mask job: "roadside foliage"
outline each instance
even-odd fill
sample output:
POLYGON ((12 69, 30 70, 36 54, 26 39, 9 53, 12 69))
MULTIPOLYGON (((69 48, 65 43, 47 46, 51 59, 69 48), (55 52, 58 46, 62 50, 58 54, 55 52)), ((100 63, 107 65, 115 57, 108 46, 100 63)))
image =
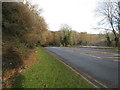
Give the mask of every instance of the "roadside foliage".
MULTIPOLYGON (((3 2, 2 5, 2 35, 3 33, 2 42, 2 61, 3 77, 7 77, 7 72, 14 71, 18 69, 24 64, 24 60, 26 59, 36 46, 41 44, 43 41, 43 39, 41 39, 43 33, 49 32, 47 28, 47 25, 43 17, 41 16, 40 15, 41 11, 37 11, 37 9, 32 5, 28 3, 30 2, 25 3, 11 2, 3 2)), ((4 86, 2 87, 7 87, 3 84, 4 86)), ((47 37, 46 35, 45 39, 47 37)))

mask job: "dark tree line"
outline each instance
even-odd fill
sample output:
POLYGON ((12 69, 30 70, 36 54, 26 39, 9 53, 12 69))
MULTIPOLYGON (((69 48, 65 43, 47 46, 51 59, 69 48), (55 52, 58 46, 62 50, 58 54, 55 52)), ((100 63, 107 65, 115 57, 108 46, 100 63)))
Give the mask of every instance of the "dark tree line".
POLYGON ((51 31, 52 36, 51 39, 51 43, 50 41, 49 45, 56 46, 67 46, 82 45, 90 45, 88 44, 93 43, 97 41, 100 41, 101 39, 98 40, 99 36, 100 35, 94 34, 89 34, 86 32, 78 32, 74 30, 72 30, 72 29, 69 25, 65 24, 61 26, 59 31, 51 31))

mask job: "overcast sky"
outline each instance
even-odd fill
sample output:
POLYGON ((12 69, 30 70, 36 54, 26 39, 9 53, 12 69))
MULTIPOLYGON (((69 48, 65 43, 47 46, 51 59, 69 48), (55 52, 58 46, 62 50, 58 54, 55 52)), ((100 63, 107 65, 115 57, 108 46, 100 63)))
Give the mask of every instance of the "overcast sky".
POLYGON ((42 8, 43 9, 42 16, 43 16, 45 20, 48 25, 49 30, 51 30, 56 31, 60 29, 61 24, 67 24, 72 27, 72 29, 77 31, 80 32, 85 32, 83 31, 90 33, 98 33, 100 32, 91 28, 95 28, 97 25, 97 21, 98 21, 96 17, 95 18, 95 13, 94 11, 96 7, 97 3, 98 0, 31 0, 32 3, 37 4, 38 4, 39 8, 42 8))

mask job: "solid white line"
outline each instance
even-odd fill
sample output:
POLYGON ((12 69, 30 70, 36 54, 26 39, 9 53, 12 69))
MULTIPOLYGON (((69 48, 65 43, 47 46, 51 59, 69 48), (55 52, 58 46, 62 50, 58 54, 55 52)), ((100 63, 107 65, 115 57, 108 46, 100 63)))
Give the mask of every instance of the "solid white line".
MULTIPOLYGON (((101 88, 97 86, 90 81, 85 77, 78 72, 73 68, 68 65, 61 60, 58 59, 58 60, 68 67, 73 71, 84 78, 87 82, 91 84, 97 88, 101 88)), ((86 76, 93 80, 101 85, 106 88, 109 88, 105 85, 104 85, 95 79, 88 75, 84 73, 86 76)), ((82 71, 82 73, 83 73, 83 72, 82 71)))
POLYGON ((65 63, 61 60, 58 59, 59 61, 69 68, 74 72, 79 75, 89 83, 95 87, 98 88, 100 87, 98 87, 86 78, 82 75, 79 73, 74 69, 65 63))
MULTIPOLYGON (((102 88, 97 86, 89 80, 84 76, 80 74, 80 73, 70 66, 64 62, 63 62, 61 58, 61 61, 59 57, 58 59, 57 56, 52 53, 49 51, 47 51, 51 53, 52 56, 53 54, 54 58, 55 56, 57 60, 58 60, 69 68, 77 74, 81 76, 83 78, 89 83, 95 87, 98 88, 102 88)), ((104 85, 95 79, 88 75, 82 72, 82 73, 88 77, 101 85, 105 88, 109 88, 105 85, 104 85)))

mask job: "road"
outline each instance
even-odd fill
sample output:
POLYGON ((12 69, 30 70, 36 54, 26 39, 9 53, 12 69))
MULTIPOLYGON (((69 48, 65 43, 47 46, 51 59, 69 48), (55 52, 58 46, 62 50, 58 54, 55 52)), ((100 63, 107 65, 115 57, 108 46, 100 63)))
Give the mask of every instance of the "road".
POLYGON ((117 51, 115 50, 107 50, 84 48, 67 47, 45 47, 45 49, 52 53, 52 54, 56 56, 65 63, 67 64, 74 69, 83 76, 90 82, 96 86, 98 87, 102 87, 107 88, 107 87, 112 88, 117 88, 118 86, 118 80, 119 82, 118 73, 119 69, 118 68, 119 57, 117 51))

